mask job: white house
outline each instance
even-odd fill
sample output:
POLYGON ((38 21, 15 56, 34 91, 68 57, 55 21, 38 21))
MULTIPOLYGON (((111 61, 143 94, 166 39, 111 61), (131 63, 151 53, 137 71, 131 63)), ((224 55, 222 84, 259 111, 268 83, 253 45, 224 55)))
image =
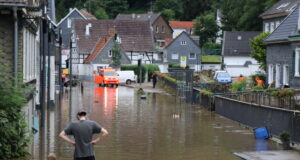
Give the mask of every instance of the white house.
POLYGON ((237 77, 241 74, 245 76, 249 76, 258 72, 258 71, 262 71, 259 67, 259 66, 258 62, 254 59, 250 57, 251 50, 250 45, 250 39, 260 34, 260 32, 233 32, 225 31, 224 34, 223 41, 224 39, 222 51, 223 61, 225 66, 225 70, 233 77, 237 77))

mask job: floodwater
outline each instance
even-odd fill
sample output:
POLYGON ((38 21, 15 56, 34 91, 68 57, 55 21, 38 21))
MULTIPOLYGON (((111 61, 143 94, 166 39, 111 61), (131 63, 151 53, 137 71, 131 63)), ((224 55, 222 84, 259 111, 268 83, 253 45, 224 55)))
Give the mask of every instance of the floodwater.
POLYGON ((239 160, 232 152, 274 150, 280 149, 279 145, 270 141, 259 140, 255 140, 251 130, 243 127, 237 123, 222 117, 197 105, 193 106, 185 103, 174 95, 164 92, 158 92, 155 90, 146 90, 147 94, 147 100, 142 100, 136 93, 136 89, 122 86, 117 88, 105 87, 98 87, 90 83, 85 83, 83 88, 72 88, 72 108, 69 107, 70 93, 66 89, 61 101, 61 105, 51 109, 47 113, 47 123, 44 135, 41 130, 41 133, 35 135, 35 145, 33 151, 34 159, 44 159, 46 154, 55 153, 59 160, 72 160, 74 148, 57 137, 59 133, 71 121, 75 120, 75 116, 78 111, 83 109, 88 112, 88 118, 99 123, 108 130, 109 136, 102 139, 99 144, 95 145, 95 149, 96 159, 117 160, 220 160, 239 160))

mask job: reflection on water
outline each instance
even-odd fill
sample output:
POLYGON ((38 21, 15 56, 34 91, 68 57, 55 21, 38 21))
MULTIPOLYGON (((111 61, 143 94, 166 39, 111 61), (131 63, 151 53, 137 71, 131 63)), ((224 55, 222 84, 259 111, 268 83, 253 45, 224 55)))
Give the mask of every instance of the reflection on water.
POLYGON ((245 151, 270 150, 277 149, 277 145, 267 141, 255 140, 250 130, 243 128, 236 123, 215 114, 197 106, 186 105, 177 98, 168 94, 162 93, 147 93, 147 100, 140 99, 133 88, 121 87, 117 88, 105 87, 96 87, 92 84, 87 83, 82 91, 79 89, 73 89, 73 106, 69 110, 68 94, 65 94, 61 103, 61 107, 54 112, 48 113, 48 118, 56 124, 48 124, 47 145, 47 152, 54 152, 58 156, 60 160, 71 160, 73 153, 73 147, 59 139, 57 135, 69 122, 69 118, 75 121, 75 115, 77 111, 83 109, 87 111, 89 118, 98 122, 109 131, 110 135, 102 140, 103 141, 95 146, 95 151, 97 159, 120 160, 192 160, 196 159, 211 160, 238 160, 231 152, 245 151))

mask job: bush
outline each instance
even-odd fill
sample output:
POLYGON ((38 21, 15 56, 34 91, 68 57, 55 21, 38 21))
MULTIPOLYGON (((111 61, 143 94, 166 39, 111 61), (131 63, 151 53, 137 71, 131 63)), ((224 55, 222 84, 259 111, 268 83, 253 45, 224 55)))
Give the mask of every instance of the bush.
POLYGON ((233 82, 230 89, 231 92, 235 92, 242 91, 246 89, 247 84, 246 80, 244 80, 237 82, 238 81, 233 82))
POLYGON ((284 142, 285 141, 289 141, 290 139, 290 133, 286 131, 283 131, 280 135, 280 140, 284 142))
MULTIPOLYGON (((142 64, 142 82, 146 81, 145 80, 146 71, 148 71, 148 81, 150 80, 153 73, 157 71, 159 71, 159 67, 157 65, 153 64, 142 64)), ((133 70, 134 72, 138 77, 138 83, 140 80, 140 71, 138 65, 121 65, 121 70, 133 70)))
POLYGON ((178 83, 179 82, 175 79, 167 75, 162 73, 156 72, 157 75, 161 78, 169 82, 177 85, 178 83))
POLYGON ((207 90, 200 90, 200 94, 203 95, 207 95, 205 96, 211 97, 215 94, 214 93, 207 90))
POLYGON ((266 75, 263 73, 257 73, 259 74, 252 75, 250 76, 251 80, 251 84, 249 85, 254 86, 258 85, 257 84, 256 79, 255 81, 256 77, 257 77, 264 82, 264 86, 266 86, 266 75))
POLYGON ((27 134, 25 118, 23 113, 22 108, 26 103, 26 96, 30 90, 21 82, 23 82, 22 78, 15 79, 10 71, 6 61, 2 57, 6 56, 0 51, 0 96, 0 149, 0 159, 6 159, 23 157, 28 155, 27 147, 29 140, 27 134))
POLYGON ((291 89, 287 88, 279 90, 278 91, 274 91, 271 95, 278 98, 290 97, 295 95, 295 91, 291 89))

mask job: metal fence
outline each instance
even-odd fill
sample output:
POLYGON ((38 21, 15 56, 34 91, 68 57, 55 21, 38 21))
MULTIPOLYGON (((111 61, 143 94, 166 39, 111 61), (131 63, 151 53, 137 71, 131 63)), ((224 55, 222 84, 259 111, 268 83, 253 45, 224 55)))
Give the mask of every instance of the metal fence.
POLYGON ((282 108, 293 110, 300 110, 300 106, 298 104, 298 97, 296 96, 280 97, 282 98, 272 96, 271 93, 272 92, 241 92, 237 93, 228 93, 224 94, 224 96, 229 98, 245 102, 257 104, 260 106, 269 106, 273 107, 282 108))

